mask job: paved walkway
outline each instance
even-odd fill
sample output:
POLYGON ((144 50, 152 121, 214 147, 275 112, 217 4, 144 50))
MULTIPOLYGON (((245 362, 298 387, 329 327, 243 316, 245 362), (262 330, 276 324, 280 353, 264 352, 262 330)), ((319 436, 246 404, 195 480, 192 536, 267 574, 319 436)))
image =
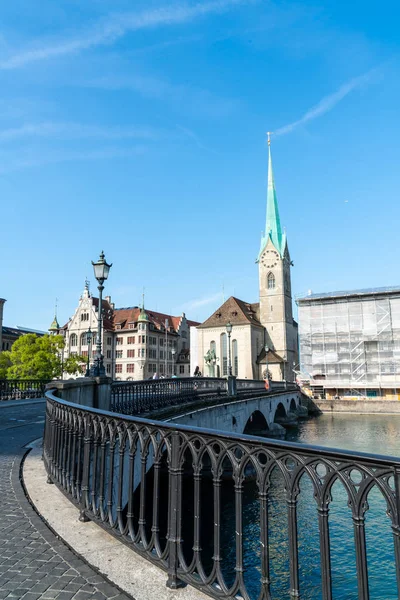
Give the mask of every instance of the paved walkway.
POLYGON ((26 451, 25 445, 42 436, 44 423, 45 403, 25 402, 20 404, 11 401, 0 404, 0 599, 49 600, 55 599, 62 600, 103 600, 107 599, 128 600, 128 596, 122 592, 90 567, 51 532, 34 510, 25 496, 19 476, 22 459, 26 451))

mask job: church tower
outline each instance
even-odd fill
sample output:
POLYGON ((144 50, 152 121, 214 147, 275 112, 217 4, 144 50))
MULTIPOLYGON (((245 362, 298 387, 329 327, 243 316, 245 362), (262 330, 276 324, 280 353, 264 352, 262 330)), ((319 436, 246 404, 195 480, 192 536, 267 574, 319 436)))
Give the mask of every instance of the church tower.
POLYGON ((298 361, 297 324, 293 321, 291 287, 291 261, 285 232, 282 232, 280 220, 272 166, 270 138, 268 133, 268 150, 269 156, 268 171, 267 211, 265 232, 262 237, 260 250, 258 258, 259 274, 260 321, 265 328, 265 344, 269 350, 267 354, 268 369, 274 380, 284 379, 290 381, 294 380, 293 371, 294 366, 298 361))

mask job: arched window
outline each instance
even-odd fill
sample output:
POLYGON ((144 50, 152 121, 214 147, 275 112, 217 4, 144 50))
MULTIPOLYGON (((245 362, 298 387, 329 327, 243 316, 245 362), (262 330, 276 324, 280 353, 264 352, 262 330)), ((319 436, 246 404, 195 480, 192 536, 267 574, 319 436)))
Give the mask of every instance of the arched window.
POLYGON ((223 332, 220 337, 221 350, 222 366, 222 375, 225 376, 228 374, 227 369, 227 335, 223 332))
POLYGON ((216 356, 216 343, 214 340, 210 342, 210 349, 212 352, 213 350, 216 356))
POLYGON ((85 332, 86 333, 82 333, 80 339, 81 346, 86 346, 87 344, 87 333, 85 332))
POLYGON ((271 272, 270 272, 267 277, 267 285, 268 289, 274 289, 275 287, 275 277, 273 273, 271 272))
POLYGON ((232 351, 233 371, 233 375, 238 376, 238 348, 237 341, 235 338, 232 342, 232 351))
POLYGON ((78 342, 77 336, 74 332, 70 337, 70 347, 76 347, 77 345, 77 340, 78 342))

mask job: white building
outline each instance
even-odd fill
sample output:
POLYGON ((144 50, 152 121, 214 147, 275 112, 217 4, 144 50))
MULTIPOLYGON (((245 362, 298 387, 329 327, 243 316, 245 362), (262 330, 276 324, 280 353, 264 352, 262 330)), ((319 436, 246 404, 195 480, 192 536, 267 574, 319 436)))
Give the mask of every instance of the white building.
MULTIPOLYGON (((190 327, 199 323, 187 320, 184 313, 180 316, 173 316, 137 307, 115 309, 110 296, 106 296, 102 303, 103 318, 102 339, 102 352, 107 375, 118 380, 138 380, 152 377, 156 373, 167 377, 175 374, 179 377, 190 377, 190 327)), ((96 336, 98 324, 99 298, 91 296, 87 283, 74 314, 67 324, 59 330, 65 337, 65 358, 72 354, 88 357, 91 365, 96 349, 96 336), (92 342, 88 344, 89 330, 93 336, 92 342)), ((55 332, 54 321, 50 329, 55 332)))

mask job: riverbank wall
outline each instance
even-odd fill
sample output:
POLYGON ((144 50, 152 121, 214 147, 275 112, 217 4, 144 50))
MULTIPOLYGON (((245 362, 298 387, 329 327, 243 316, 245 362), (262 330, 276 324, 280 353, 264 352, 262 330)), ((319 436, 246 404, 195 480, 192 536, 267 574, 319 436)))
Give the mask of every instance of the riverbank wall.
POLYGON ((303 403, 306 404, 310 414, 348 413, 359 414, 400 414, 400 401, 379 400, 375 399, 349 400, 340 399, 332 400, 311 399, 303 397, 303 403))

